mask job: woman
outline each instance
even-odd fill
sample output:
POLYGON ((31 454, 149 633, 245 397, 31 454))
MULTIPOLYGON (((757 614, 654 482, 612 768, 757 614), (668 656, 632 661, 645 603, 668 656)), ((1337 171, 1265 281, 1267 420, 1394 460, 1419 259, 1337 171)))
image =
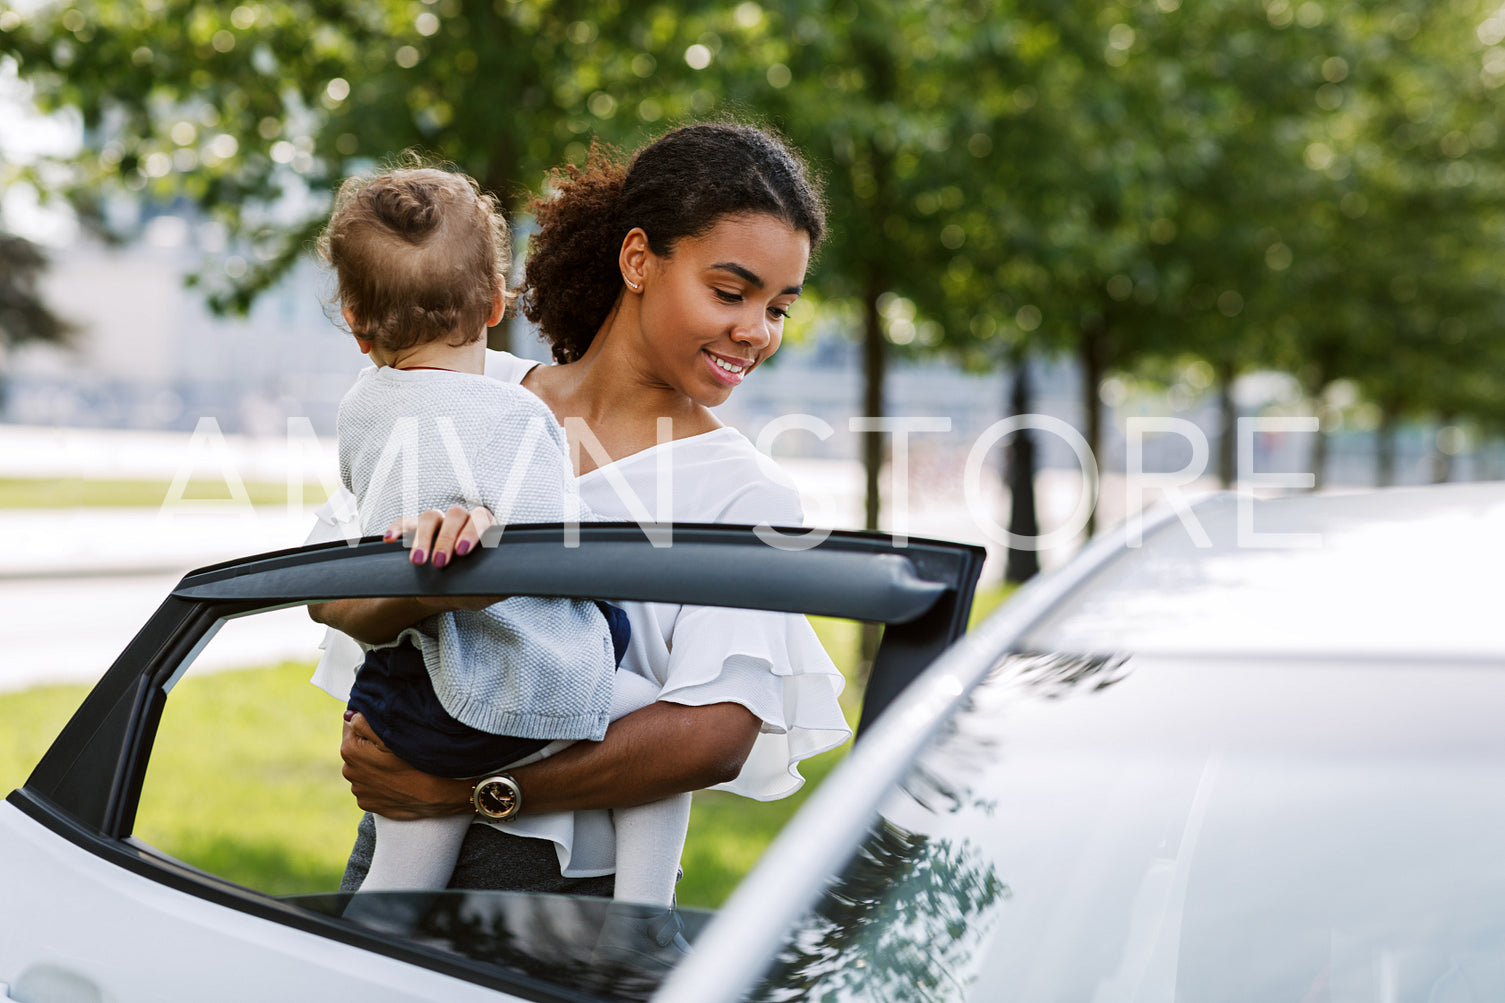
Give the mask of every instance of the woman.
MULTIPOLYGON (((495 352, 487 375, 518 382, 543 400, 565 426, 583 498, 599 518, 800 525, 799 497, 788 480, 739 433, 722 426, 711 411, 779 348, 786 313, 801 291, 809 257, 825 230, 820 194, 797 155, 769 133, 743 125, 713 124, 679 128, 641 149, 625 167, 595 148, 585 168, 566 168, 552 178, 555 194, 534 204, 539 230, 531 239, 522 306, 550 343, 557 365, 541 366, 495 352), (663 464, 673 472, 668 498, 657 496, 663 464)), ((783 797, 802 784, 795 763, 845 742, 849 734, 837 702, 842 681, 803 618, 746 611, 628 603, 633 639, 622 670, 640 673, 662 688, 658 702, 613 722, 601 743, 583 743, 510 774, 522 794, 523 813, 498 826, 472 826, 452 885, 609 894, 614 860, 608 809, 652 801, 716 785, 759 799, 783 797)), ((472 811, 472 783, 422 775, 383 750, 360 715, 352 716, 342 746, 346 774, 361 807, 393 818, 412 818, 472 811)), ((369 642, 383 641, 440 607, 438 599, 410 598, 336 601, 313 609, 315 618, 369 642)), ((454 507, 448 513, 428 512, 411 524, 413 561, 440 566, 476 547, 491 513, 454 507)), ((322 663, 319 683, 336 694, 349 681, 322 663)), ((347 888, 363 874, 364 834, 352 857, 347 888)))

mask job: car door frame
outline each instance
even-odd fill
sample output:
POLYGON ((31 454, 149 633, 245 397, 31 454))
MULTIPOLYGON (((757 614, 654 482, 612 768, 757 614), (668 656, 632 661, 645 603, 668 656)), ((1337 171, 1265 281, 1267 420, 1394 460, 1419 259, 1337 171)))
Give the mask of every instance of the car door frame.
POLYGON ((60 837, 131 872, 220 905, 538 1001, 582 998, 559 987, 325 917, 179 863, 132 839, 135 815, 156 731, 173 685, 226 619, 332 599, 430 595, 537 595, 762 609, 879 622, 885 630, 871 673, 859 729, 860 737, 901 690, 965 630, 984 555, 981 547, 836 530, 793 536, 767 526, 615 524, 509 526, 498 544, 442 570, 410 564, 402 547, 372 538, 350 544, 339 542, 265 554, 204 568, 185 576, 90 693, 27 780, 7 801, 60 837))

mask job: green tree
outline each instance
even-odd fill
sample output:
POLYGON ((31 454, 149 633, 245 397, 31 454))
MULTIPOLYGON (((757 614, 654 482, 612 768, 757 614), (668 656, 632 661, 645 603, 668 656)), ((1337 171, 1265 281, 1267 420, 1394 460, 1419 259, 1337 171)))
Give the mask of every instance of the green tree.
POLYGON ((162 202, 185 198, 230 228, 237 246, 199 275, 213 307, 239 312, 301 256, 321 224, 327 195, 343 177, 411 148, 453 162, 516 211, 547 170, 564 159, 581 160, 593 135, 624 143, 660 121, 711 107, 712 95, 695 89, 684 56, 695 23, 660 3, 521 0, 367 0, 358 4, 303 0, 282 4, 210 5, 191 0, 66 0, 0 20, 0 56, 14 62, 44 110, 75 109, 82 114, 87 143, 52 187, 84 206, 115 190, 162 202))
POLYGON ((11 346, 30 342, 67 343, 73 331, 72 326, 57 315, 45 301, 39 290, 39 281, 48 263, 45 254, 32 242, 16 235, 0 233, 0 345, 11 346))

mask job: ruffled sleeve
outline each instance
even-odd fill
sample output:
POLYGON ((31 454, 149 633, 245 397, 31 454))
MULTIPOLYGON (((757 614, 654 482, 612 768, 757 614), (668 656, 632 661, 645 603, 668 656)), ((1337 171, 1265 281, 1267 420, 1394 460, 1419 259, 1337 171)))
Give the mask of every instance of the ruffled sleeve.
POLYGON ((708 607, 682 607, 675 623, 661 700, 693 706, 732 701, 745 707, 762 720, 761 731, 739 776, 717 788, 762 801, 791 795, 804 784, 797 764, 802 760, 842 745, 852 734, 838 704, 843 680, 804 616, 708 607))
MULTIPOLYGON (((698 606, 681 606, 669 632, 665 664, 655 672, 663 688, 659 699, 693 706, 732 701, 750 709, 762 722, 761 731, 739 777, 716 788, 759 800, 772 800, 792 794, 804 784, 798 762, 841 745, 852 736, 838 699, 846 683, 821 644, 807 618, 801 615, 698 606)), ((782 470, 735 432, 740 448, 722 449, 741 470, 731 471, 701 471, 692 483, 736 485, 719 503, 714 521, 791 528, 804 526, 799 494, 782 470)), ((677 466, 675 475, 682 478, 694 462, 690 460, 677 466)))
MULTIPOLYGON (((314 685, 342 702, 348 701, 357 669, 364 661, 364 650, 353 638, 333 628, 326 628, 324 639, 320 646, 321 655, 311 680, 314 685)), ((361 538, 356 499, 348 488, 341 487, 316 513, 316 522, 304 544, 329 543, 338 540, 354 541, 361 538)))

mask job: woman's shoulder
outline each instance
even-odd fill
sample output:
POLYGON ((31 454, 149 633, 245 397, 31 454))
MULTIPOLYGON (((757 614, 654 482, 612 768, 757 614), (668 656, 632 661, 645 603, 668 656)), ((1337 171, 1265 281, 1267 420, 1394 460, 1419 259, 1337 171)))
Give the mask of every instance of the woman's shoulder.
POLYGON ((728 426, 682 441, 674 472, 676 493, 688 492, 696 496, 696 508, 717 513, 707 518, 713 521, 758 523, 764 521, 780 525, 798 525, 803 518, 799 492, 795 482, 777 462, 757 449, 742 433, 728 426))

